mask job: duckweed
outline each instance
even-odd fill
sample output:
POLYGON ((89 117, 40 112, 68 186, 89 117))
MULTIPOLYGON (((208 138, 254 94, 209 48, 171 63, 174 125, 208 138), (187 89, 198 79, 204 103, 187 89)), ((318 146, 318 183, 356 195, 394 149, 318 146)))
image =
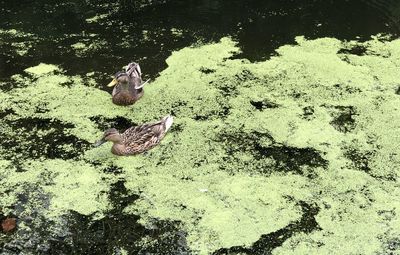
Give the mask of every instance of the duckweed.
MULTIPOLYGON (((70 211, 102 219, 112 208, 109 195, 111 185, 121 179, 130 194, 139 196, 122 210, 127 215, 139 215, 141 224, 149 229, 155 220, 179 222, 191 250, 197 254, 209 254, 223 248, 238 247, 251 248, 262 236, 274 234, 304 217, 303 203, 318 208, 316 215, 303 222, 313 221, 317 226, 307 231, 305 226, 292 227, 280 246, 272 250, 274 254, 356 254, 397 253, 400 248, 396 241, 400 233, 400 188, 398 184, 400 157, 399 113, 400 97, 396 93, 400 78, 400 41, 376 37, 366 42, 344 42, 331 38, 309 40, 297 36, 295 45, 285 45, 276 50, 277 54, 264 62, 251 63, 247 60, 231 58, 240 51, 232 39, 224 38, 218 43, 185 48, 175 52, 167 59, 168 67, 146 87, 144 97, 135 106, 119 107, 112 104, 110 94, 94 86, 86 86, 84 82, 94 83, 91 77, 67 76, 59 67, 43 64, 26 69, 26 75, 19 76, 13 81, 25 85, 0 95, 2 111, 6 113, 2 133, 16 136, 22 131, 30 133, 31 143, 41 139, 51 131, 25 130, 13 124, 14 120, 32 118, 52 120, 65 124, 64 135, 73 135, 82 142, 91 143, 102 135, 98 120, 122 117, 133 123, 139 123, 156 120, 167 114, 175 115, 174 126, 160 145, 146 154, 133 157, 115 157, 110 152, 110 143, 98 148, 85 147, 82 155, 67 159, 42 157, 18 163, 3 155, 8 153, 25 154, 19 150, 3 151, 0 192, 7 194, 0 202, 4 212, 17 213, 18 194, 33 192, 38 200, 29 202, 25 211, 35 210, 57 221, 70 211), (50 201, 47 206, 39 210, 40 194, 50 201), (361 54, 353 54, 355 47, 365 48, 361 54), (119 169, 115 173, 106 169, 119 169)), ((77 151, 76 144, 66 144, 63 148, 77 151)), ((272 244, 263 243, 265 249, 272 244)))

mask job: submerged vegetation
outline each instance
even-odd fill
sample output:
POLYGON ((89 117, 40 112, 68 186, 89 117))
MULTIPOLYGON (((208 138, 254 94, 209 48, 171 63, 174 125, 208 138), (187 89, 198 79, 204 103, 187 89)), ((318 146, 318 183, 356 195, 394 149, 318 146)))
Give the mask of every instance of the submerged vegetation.
MULTIPOLYGON (((279 47, 269 60, 253 63, 245 59, 233 59, 240 51, 233 39, 223 38, 220 42, 189 47, 173 52, 166 62, 168 66, 146 89, 146 95, 132 107, 119 107, 112 104, 109 93, 99 89, 91 74, 71 76, 59 66, 44 63, 26 69, 24 74, 13 76, 9 88, 0 92, 1 144, 0 205, 2 215, 11 215, 17 218, 17 228, 13 234, 0 234, 0 244, 3 252, 11 254, 20 250, 45 252, 54 251, 86 252, 99 249, 110 254, 138 253, 166 251, 182 254, 224 254, 230 253, 253 254, 302 254, 307 253, 330 254, 387 254, 400 252, 400 217, 400 147, 400 102, 399 91, 400 41, 376 37, 364 43, 326 38, 311 40, 297 36, 296 44, 279 47), (174 125, 161 144, 146 154, 133 157, 117 157, 110 153, 110 144, 97 148, 90 146, 110 126, 124 129, 136 124, 155 120, 167 114, 175 116, 174 125), (105 239, 110 244, 103 248, 105 239), (24 245, 29 238, 31 245, 24 245)), ((81 54, 86 54, 84 44, 73 47, 81 54)))

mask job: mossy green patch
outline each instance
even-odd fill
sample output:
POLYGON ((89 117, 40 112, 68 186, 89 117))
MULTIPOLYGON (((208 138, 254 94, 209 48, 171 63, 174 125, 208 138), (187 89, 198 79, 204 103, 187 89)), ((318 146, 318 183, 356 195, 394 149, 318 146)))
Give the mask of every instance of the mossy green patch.
POLYGON ((36 210, 46 215, 49 219, 58 216, 63 215, 70 210, 78 212, 85 215, 95 215, 99 216, 109 208, 107 193, 111 183, 115 182, 115 179, 108 176, 101 171, 88 164, 83 163, 57 159, 58 160, 28 161, 21 165, 15 166, 9 162, 3 161, 2 168, 4 170, 1 175, 2 184, 1 187, 4 195, 2 199, 2 208, 10 208, 2 211, 5 213, 13 212, 10 209, 15 207, 19 202, 17 197, 27 193, 31 198, 28 205, 32 207, 28 211, 36 210), (47 206, 40 205, 49 199, 51 203, 47 206), (36 208, 34 206, 41 206, 36 208))
POLYGON ((78 57, 89 56, 93 54, 99 54, 100 51, 108 46, 107 41, 97 38, 89 38, 91 37, 95 37, 98 35, 94 34, 89 34, 90 37, 78 42, 71 45, 71 47, 75 52, 75 53, 78 57))
POLYGON ((4 53, 6 55, 13 55, 26 56, 30 49, 31 49, 36 45, 39 40, 39 38, 35 35, 31 33, 26 33, 15 29, 11 29, 7 30, 0 29, 0 46, 5 46, 7 47, 3 47, 6 49, 4 53), (12 52, 9 52, 9 46, 11 46, 11 48, 12 52))
MULTIPOLYGON (((90 120, 91 117, 101 116, 111 118, 111 117, 122 116, 129 119, 132 112, 132 108, 123 108, 114 106, 108 93, 95 88, 89 88, 83 84, 83 79, 79 77, 69 77, 62 74, 56 74, 50 73, 54 70, 58 70, 55 66, 41 65, 27 69, 28 72, 32 72, 39 76, 36 81, 32 82, 30 78, 18 77, 18 82, 25 84, 24 88, 13 90, 7 94, 2 93, 1 97, 7 97, 11 96, 10 100, 3 101, 1 105, 2 109, 12 109, 19 118, 31 117, 57 119, 64 123, 71 123, 74 127, 66 132, 68 132, 75 135, 80 138, 93 142, 99 136, 101 132, 94 121, 90 120), (25 98, 29 98, 28 102, 25 98)), ((16 118, 12 114, 9 118, 16 118)))
MULTIPOLYGON (((330 38, 308 40, 298 36, 296 45, 286 45, 277 49, 277 55, 264 62, 252 63, 246 60, 230 58, 240 50, 230 38, 224 38, 218 43, 187 48, 174 52, 167 60, 168 68, 161 72, 159 77, 146 86, 144 97, 133 106, 119 107, 112 104, 110 95, 94 86, 93 75, 82 77, 65 75, 59 68, 52 66, 40 66, 28 69, 35 77, 20 75, 12 78, 25 86, 0 94, 1 108, 5 115, 4 133, 16 136, 20 131, 28 132, 32 141, 51 134, 53 129, 29 130, 15 126, 16 120, 32 118, 57 121, 58 125, 63 125, 63 134, 75 136, 80 142, 91 143, 101 136, 103 130, 100 121, 121 117, 135 124, 155 120, 167 114, 174 114, 175 120, 172 128, 160 145, 146 154, 133 157, 117 157, 110 153, 110 143, 98 148, 80 147, 73 143, 60 145, 66 151, 85 151, 71 159, 41 157, 24 164, 25 173, 16 171, 11 161, 3 160, 2 167, 6 168, 3 187, 15 187, 17 183, 34 183, 50 200, 47 212, 54 216, 64 215, 70 210, 101 217, 111 209, 110 199, 107 195, 112 184, 118 179, 123 180, 129 193, 140 197, 124 208, 124 214, 140 214, 142 224, 150 228, 154 220, 180 221, 180 226, 187 234, 188 245, 195 253, 207 254, 219 249, 240 246, 251 247, 262 235, 271 234, 299 221, 305 214, 301 205, 305 203, 319 208, 316 216, 311 219, 318 226, 308 231, 302 226, 286 235, 282 246, 275 248, 274 253, 368 254, 396 252, 400 247, 393 244, 399 235, 400 209, 399 193, 400 135, 399 113, 400 98, 397 93, 400 74, 395 71, 400 65, 400 40, 388 41, 378 37, 364 43, 344 42, 330 38), (358 55, 352 53, 355 46, 365 49, 358 55), (117 169, 119 173, 107 173, 106 169, 117 169)), ((10 193, 2 205, 12 210, 12 204, 18 202, 17 194, 28 189, 17 189, 10 193)))
POLYGON ((42 63, 39 64, 39 65, 25 69, 25 72, 35 75, 40 76, 46 74, 51 73, 55 71, 59 71, 59 69, 57 66, 53 65, 46 64, 42 63))
POLYGON ((96 15, 90 18, 87 18, 86 21, 88 23, 95 23, 100 21, 106 18, 112 14, 110 13, 106 13, 108 14, 102 14, 96 15))

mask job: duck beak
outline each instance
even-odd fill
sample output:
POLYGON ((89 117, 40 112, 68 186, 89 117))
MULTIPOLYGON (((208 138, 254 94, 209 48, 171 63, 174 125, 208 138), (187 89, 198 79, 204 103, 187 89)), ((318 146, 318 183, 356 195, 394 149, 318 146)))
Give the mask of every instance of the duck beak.
POLYGON ((106 86, 111 87, 115 86, 118 82, 115 78, 106 86))
POLYGON ((107 142, 104 138, 98 141, 94 144, 94 147, 98 147, 106 142, 107 142))

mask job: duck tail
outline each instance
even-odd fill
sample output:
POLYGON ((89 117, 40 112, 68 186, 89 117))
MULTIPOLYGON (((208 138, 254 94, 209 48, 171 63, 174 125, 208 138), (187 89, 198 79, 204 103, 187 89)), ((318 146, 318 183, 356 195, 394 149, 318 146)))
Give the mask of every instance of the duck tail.
POLYGON ((166 133, 172 125, 173 123, 173 117, 170 115, 167 116, 163 118, 163 119, 165 130, 166 133))
POLYGON ((143 84, 142 82, 139 86, 135 86, 135 90, 136 88, 137 90, 143 88, 144 86, 145 85, 151 80, 150 79, 146 80, 143 84))
POLYGON ((138 63, 134 62, 132 62, 127 65, 125 72, 129 75, 127 76, 133 77, 140 78, 142 74, 141 71, 141 69, 138 63))

